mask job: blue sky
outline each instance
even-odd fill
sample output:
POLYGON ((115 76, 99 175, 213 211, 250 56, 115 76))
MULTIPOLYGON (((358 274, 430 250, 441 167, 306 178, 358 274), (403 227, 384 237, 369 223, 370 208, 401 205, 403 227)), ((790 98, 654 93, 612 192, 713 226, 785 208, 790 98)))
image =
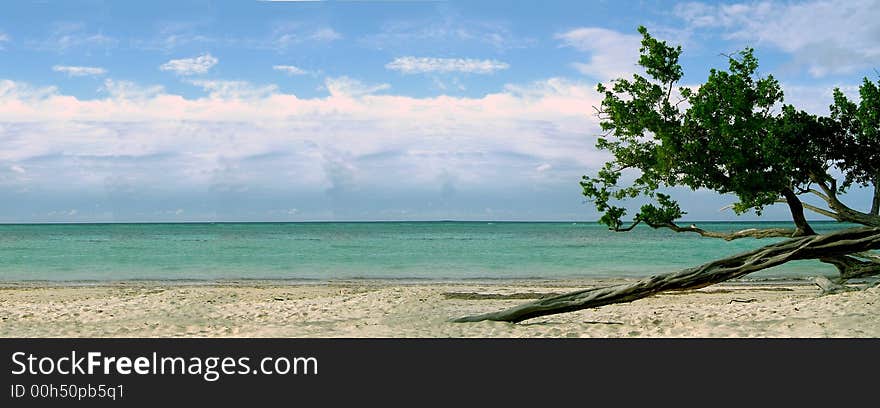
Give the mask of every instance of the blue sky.
MULTIPOLYGON (((251 1, 134 1, 4 1, 0 18, 0 222, 408 220, 592 220, 597 213, 580 197, 578 179, 599 167, 608 156, 593 147, 599 129, 591 108, 598 104, 595 83, 636 72, 637 25, 646 25, 655 36, 683 46, 684 85, 700 83, 710 67, 724 67, 724 54, 755 46, 764 74, 774 74, 783 84, 788 102, 814 113, 826 113, 831 91, 836 86, 853 95, 862 76, 875 76, 880 63, 880 4, 876 1, 714 2, 362 1, 285 2, 251 1)), ((732 212, 718 210, 733 200, 709 192, 675 191, 693 220, 736 219, 732 212)), ((855 208, 867 205, 865 191, 848 196, 855 208)), ((765 219, 786 219, 784 207, 768 211, 765 219)))

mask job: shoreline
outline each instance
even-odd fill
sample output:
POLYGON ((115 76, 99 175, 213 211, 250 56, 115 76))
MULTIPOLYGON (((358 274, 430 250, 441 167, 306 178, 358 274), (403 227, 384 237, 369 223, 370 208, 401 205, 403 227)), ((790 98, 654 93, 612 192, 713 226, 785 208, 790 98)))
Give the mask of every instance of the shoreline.
POLYGON ((687 337, 880 337, 880 286, 823 297, 810 281, 729 281, 694 290, 663 293, 631 302, 532 319, 518 324, 500 322, 450 323, 449 319, 507 308, 542 297, 592 287, 632 281, 628 279, 582 279, 574 280, 413 281, 347 280, 313 282, 267 281, 217 281, 180 284, 160 281, 129 281, 84 285, 0 282, 0 337, 356 337, 687 337))
MULTIPOLYGON (((294 278, 284 279, 239 278, 235 279, 134 279, 112 280, 0 280, 0 289, 38 287, 56 288, 79 287, 159 286, 218 287, 218 286, 243 287, 326 285, 342 285, 346 284, 361 285, 442 285, 469 284, 500 285, 553 284, 563 286, 591 285, 604 284, 612 285, 622 283, 638 281, 640 277, 601 277, 565 278, 487 278, 483 277, 477 278, 352 278, 330 279, 294 278)), ((768 284, 813 285, 811 277, 795 277, 779 276, 754 278, 745 277, 731 280, 712 285, 764 285, 768 284)))

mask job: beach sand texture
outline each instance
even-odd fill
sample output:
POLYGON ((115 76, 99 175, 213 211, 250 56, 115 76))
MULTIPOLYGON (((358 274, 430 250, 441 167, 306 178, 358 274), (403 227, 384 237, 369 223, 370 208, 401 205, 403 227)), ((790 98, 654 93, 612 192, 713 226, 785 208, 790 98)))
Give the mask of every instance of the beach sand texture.
POLYGON ((7 284, 0 289, 0 336, 5 337, 880 337, 880 288, 822 296, 812 284, 776 283, 725 283, 693 291, 666 293, 629 303, 527 320, 519 324, 498 322, 452 323, 447 319, 510 307, 540 296, 615 282, 532 281, 399 283, 395 282, 352 281, 315 284, 291 284, 243 282, 181 284, 126 282, 96 285, 64 286, 33 284, 7 284))

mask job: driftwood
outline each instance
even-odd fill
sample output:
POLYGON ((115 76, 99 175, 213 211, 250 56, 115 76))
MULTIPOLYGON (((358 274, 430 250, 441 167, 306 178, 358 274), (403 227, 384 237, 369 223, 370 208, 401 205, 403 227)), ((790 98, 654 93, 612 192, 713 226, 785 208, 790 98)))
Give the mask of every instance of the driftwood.
POLYGON ((829 279, 823 276, 820 276, 813 279, 814 284, 818 286, 823 296, 824 295, 833 294, 858 290, 845 285, 833 282, 829 279))
POLYGON ((726 258, 717 260, 695 267, 671 273, 651 276, 632 283, 584 290, 538 300, 498 312, 462 317, 452 321, 457 322, 500 321, 518 322, 537 317, 592 308, 615 303, 629 302, 665 291, 675 290, 696 289, 739 277, 794 260, 831 258, 880 248, 880 227, 864 227, 843 230, 823 235, 812 235, 780 242, 726 258))
MULTIPOLYGON (((755 238, 759 239, 764 238, 783 237, 790 238, 795 236, 799 233, 796 229, 782 228, 775 228, 759 229, 753 228, 732 232, 722 232, 705 230, 698 227, 694 224, 686 227, 682 227, 673 222, 666 222, 662 223, 645 223, 654 229, 667 228, 675 232, 692 232, 708 238, 720 238, 729 241, 744 238, 755 238)), ((616 232, 629 232, 642 222, 642 220, 636 220, 632 224, 624 228, 618 227, 610 229, 616 232)))

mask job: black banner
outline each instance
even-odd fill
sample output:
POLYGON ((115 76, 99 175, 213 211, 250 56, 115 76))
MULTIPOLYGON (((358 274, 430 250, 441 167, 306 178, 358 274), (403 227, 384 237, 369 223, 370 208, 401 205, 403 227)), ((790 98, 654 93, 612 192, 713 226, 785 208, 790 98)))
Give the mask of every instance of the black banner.
MULTIPOLYGON (((731 397, 781 391, 786 385, 802 391, 805 384, 825 382, 832 376, 847 375, 847 388, 868 385, 870 376, 860 376, 858 367, 877 367, 879 339, 786 340, 559 339, 0 339, 4 406, 129 406, 133 405, 199 403, 203 406, 250 406, 256 401, 288 402, 282 405, 336 406, 358 402, 398 402, 415 406, 453 403, 469 407, 479 400, 488 403, 521 402, 529 398, 582 401, 604 398, 646 398, 658 401, 703 393, 734 393, 731 397)), ((859 400, 859 393, 848 396, 859 400)))

